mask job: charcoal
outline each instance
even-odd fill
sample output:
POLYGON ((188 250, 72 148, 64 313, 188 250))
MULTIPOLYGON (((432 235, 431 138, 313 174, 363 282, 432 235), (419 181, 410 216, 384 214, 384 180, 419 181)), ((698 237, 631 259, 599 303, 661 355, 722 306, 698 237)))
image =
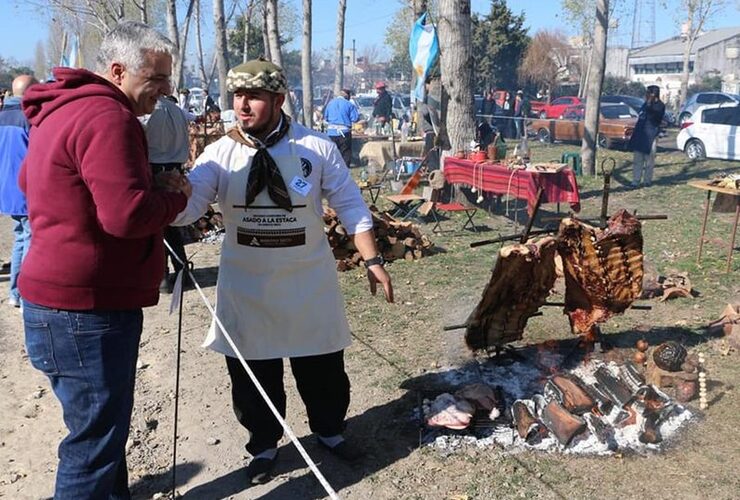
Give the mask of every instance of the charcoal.
POLYGON ((630 387, 633 393, 638 391, 646 383, 644 378, 633 362, 628 360, 620 368, 620 376, 630 387))
POLYGON ((582 383, 582 387, 595 402, 598 410, 602 415, 606 415, 610 413, 613 407, 613 403, 606 394, 599 389, 597 385, 582 383))
POLYGON ((546 384, 544 390, 545 394, 551 399, 555 399, 568 411, 577 415, 581 415, 592 410, 596 406, 595 402, 584 389, 577 379, 569 377, 565 375, 554 375, 546 384))
POLYGON ((595 371, 594 375, 598 383, 598 388, 603 392, 616 404, 620 407, 624 407, 626 405, 632 400, 633 394, 629 387, 623 381, 611 374, 611 373, 606 367, 602 366, 595 371))
POLYGON ((547 405, 542 413, 542 421, 547 428, 552 432, 563 446, 567 446, 576 435, 582 432, 586 429, 586 423, 582 418, 572 414, 556 401, 552 400, 547 405))
POLYGON ((582 416, 587 425, 590 432, 600 441, 608 446, 608 449, 613 451, 617 449, 618 445, 615 439, 613 428, 606 423, 600 418, 592 413, 588 413, 582 416))
POLYGON ((529 444, 534 444, 540 440, 545 433, 545 430, 540 422, 535 418, 533 410, 534 403, 526 400, 516 400, 511 407, 511 412, 512 418, 519 436, 529 444))
POLYGON ((656 412, 648 412, 643 421, 642 424, 640 433, 638 437, 639 441, 646 444, 655 444, 660 443, 663 439, 659 429, 660 424, 659 421, 659 414, 656 412))

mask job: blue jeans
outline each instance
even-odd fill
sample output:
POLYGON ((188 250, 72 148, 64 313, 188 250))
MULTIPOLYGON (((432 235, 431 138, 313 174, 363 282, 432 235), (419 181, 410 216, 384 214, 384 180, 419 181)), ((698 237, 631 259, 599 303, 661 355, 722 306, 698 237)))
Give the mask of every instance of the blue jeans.
POLYGON ((122 311, 70 311, 51 309, 25 301, 23 310, 27 354, 33 366, 49 377, 51 386, 63 409, 63 418, 69 433, 60 443, 58 451, 59 461, 56 478, 55 499, 130 499, 125 452, 133 403, 136 365, 143 320, 142 309, 122 311))
POLYGON ((14 222, 13 230, 15 237, 11 256, 10 269, 10 284, 9 299, 20 305, 20 296, 17 286, 17 282, 21 264, 29 249, 31 240, 31 230, 28 216, 20 215, 11 215, 14 222))

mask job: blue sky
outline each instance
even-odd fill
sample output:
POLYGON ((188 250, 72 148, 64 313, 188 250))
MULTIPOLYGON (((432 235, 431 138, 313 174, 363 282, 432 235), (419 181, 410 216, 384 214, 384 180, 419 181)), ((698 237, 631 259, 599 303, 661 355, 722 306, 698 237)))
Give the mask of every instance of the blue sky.
MULTIPOLYGON (((0 56, 32 64, 37 41, 46 41, 46 22, 23 0, 0 0, 0 11, 3 20, 0 32, 0 56)), ((391 22, 400 5, 397 0, 347 0, 345 46, 350 47, 354 38, 359 53, 366 46, 374 45, 382 48, 386 26, 391 22)), ((560 0, 508 0, 508 4, 515 13, 524 12, 531 34, 541 28, 560 28, 567 32, 571 31, 560 14, 560 0)), ((313 0, 314 33, 313 46, 315 51, 334 46, 337 0, 313 0)), ((668 9, 662 9, 662 0, 656 0, 656 40, 667 38, 677 33, 676 23, 673 18, 679 0, 668 0, 668 9)), ((731 2, 725 13, 717 18, 709 27, 722 27, 740 24, 738 12, 731 2)), ((632 23, 628 18, 618 33, 619 42, 629 43, 632 23)), ((489 10, 490 0, 472 0, 473 12, 485 13, 489 10)), ((210 0, 203 0, 205 15, 210 22, 210 0)), ((628 12, 633 10, 635 0, 622 0, 628 12)), ((297 12, 301 12, 301 0, 290 0, 297 12)), ((228 10, 233 0, 224 0, 228 10)))

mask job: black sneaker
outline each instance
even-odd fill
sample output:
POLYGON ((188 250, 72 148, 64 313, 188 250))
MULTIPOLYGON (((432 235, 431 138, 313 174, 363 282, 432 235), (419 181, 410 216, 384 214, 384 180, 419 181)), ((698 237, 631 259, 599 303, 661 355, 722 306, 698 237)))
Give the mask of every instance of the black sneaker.
POLYGON ((363 451, 351 444, 345 440, 332 447, 324 443, 319 437, 318 443, 336 457, 348 463, 354 463, 364 458, 365 454, 363 451))
POLYGON ((245 469, 245 474, 250 485, 264 484, 268 482, 272 479, 271 473, 275 466, 277 459, 277 454, 273 459, 263 458, 254 458, 245 469))

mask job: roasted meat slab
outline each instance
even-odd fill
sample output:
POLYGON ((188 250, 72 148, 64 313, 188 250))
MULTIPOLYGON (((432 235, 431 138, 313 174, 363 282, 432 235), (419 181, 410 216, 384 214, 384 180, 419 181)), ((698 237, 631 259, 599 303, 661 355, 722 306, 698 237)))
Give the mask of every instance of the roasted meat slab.
POLYGON ((557 249, 557 241, 550 236, 533 243, 512 245, 501 248, 490 280, 485 289, 481 300, 468 319, 465 340, 468 347, 474 350, 487 349, 521 339, 528 319, 533 315, 544 302, 554 284, 556 276, 554 259, 557 249))
POLYGON ((572 218, 566 218, 561 223, 558 236, 559 244, 558 249, 563 261, 566 284, 565 312, 569 317, 573 332, 582 335, 590 334, 594 325, 605 321, 614 314, 623 313, 640 295, 642 290, 643 270, 643 241, 640 222, 626 210, 621 210, 608 220, 606 228, 602 230, 572 218))

